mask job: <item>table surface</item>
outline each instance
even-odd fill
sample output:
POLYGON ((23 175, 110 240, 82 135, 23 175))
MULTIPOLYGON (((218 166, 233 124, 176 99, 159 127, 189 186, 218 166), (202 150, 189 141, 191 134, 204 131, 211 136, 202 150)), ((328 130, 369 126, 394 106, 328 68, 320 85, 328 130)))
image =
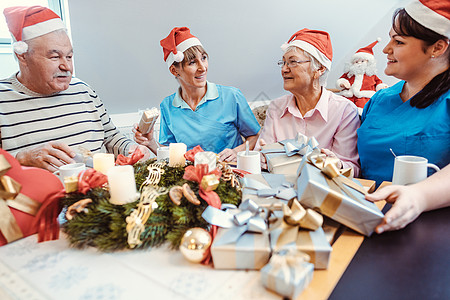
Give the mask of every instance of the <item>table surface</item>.
MULTIPOLYGON (((329 299, 450 299, 450 237, 449 233, 450 223, 450 207, 424 213, 417 219, 402 230, 384 233, 380 235, 374 234, 370 238, 366 238, 349 265, 332 293, 329 299)), ((385 212, 388 208, 388 204, 382 211, 385 212)))

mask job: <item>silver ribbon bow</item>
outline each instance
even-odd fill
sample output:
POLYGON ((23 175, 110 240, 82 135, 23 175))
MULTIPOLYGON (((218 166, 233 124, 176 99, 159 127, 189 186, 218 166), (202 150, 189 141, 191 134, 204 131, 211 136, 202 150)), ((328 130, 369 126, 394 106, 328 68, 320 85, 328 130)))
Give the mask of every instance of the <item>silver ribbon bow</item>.
POLYGON ((299 132, 295 139, 288 139, 278 142, 284 146, 284 151, 281 149, 271 149, 261 150, 261 152, 266 154, 270 153, 285 153, 289 157, 297 154, 304 155, 310 152, 314 149, 318 148, 319 142, 313 137, 308 138, 308 137, 299 132))
POLYGON ((262 175, 269 186, 257 180, 250 178, 246 176, 241 179, 241 186, 243 186, 245 194, 251 194, 256 195, 259 197, 275 197, 284 200, 288 201, 293 198, 297 197, 297 192, 293 187, 294 185, 287 182, 284 175, 280 174, 273 174, 266 173, 262 174, 262 175))

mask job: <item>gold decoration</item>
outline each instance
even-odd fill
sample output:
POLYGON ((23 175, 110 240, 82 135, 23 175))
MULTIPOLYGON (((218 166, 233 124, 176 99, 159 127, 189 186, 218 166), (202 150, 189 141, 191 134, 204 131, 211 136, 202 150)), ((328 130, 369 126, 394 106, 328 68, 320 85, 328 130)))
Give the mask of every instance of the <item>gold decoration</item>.
POLYGON ((142 191, 139 203, 137 205, 137 209, 133 210, 131 214, 126 218, 127 225, 126 228, 128 235, 128 243, 131 249, 141 244, 140 236, 146 227, 144 226, 153 210, 157 208, 156 198, 163 194, 167 193, 167 189, 162 187, 160 188, 156 188, 152 186, 145 186, 142 191))
POLYGON ((204 175, 201 181, 201 187, 206 191, 210 191, 214 190, 218 187, 219 183, 219 181, 216 175, 212 174, 208 175, 204 175))
POLYGON ((174 186, 170 189, 169 194, 169 196, 173 203, 178 206, 181 204, 181 200, 183 196, 183 188, 180 186, 174 186))
POLYGON ((226 181, 230 181, 232 187, 236 188, 238 191, 242 189, 241 188, 240 182, 237 176, 233 171, 233 170, 228 163, 221 161, 219 162, 218 163, 218 167, 222 172, 222 180, 226 181))
POLYGON ((87 198, 79 201, 78 201, 70 206, 68 208, 65 216, 68 221, 72 220, 75 215, 82 212, 86 213, 87 212, 87 208, 86 208, 88 204, 92 203, 92 199, 88 198, 87 198))
POLYGON ((76 175, 72 175, 74 176, 69 176, 64 178, 64 183, 65 191, 66 193, 70 193, 78 191, 78 176, 76 175))
POLYGON ((185 258, 189 261, 194 263, 198 263, 202 261, 211 245, 212 240, 210 235, 204 228, 195 227, 187 230, 183 237, 181 241, 180 247, 180 251, 185 258))
POLYGON ((182 187, 184 197, 190 202, 195 205, 200 205, 201 202, 200 201, 190 187, 188 183, 184 183, 182 187))
POLYGON ((149 165, 147 168, 149 172, 149 173, 146 179, 143 184, 144 185, 154 185, 154 186, 158 185, 161 179, 161 175, 165 172, 163 168, 166 163, 164 160, 149 165))

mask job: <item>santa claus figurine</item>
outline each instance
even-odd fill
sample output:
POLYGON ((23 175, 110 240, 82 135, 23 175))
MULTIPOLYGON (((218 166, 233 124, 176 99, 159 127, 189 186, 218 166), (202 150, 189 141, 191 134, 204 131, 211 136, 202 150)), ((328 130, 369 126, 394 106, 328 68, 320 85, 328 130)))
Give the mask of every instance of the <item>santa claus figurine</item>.
POLYGON ((339 94, 354 102, 361 112, 364 106, 377 91, 389 87, 385 84, 375 75, 376 71, 376 61, 374 57, 372 48, 377 44, 380 39, 376 39, 378 40, 365 47, 358 50, 352 57, 351 61, 346 64, 344 70, 345 73, 337 80, 336 85, 339 90, 341 90, 339 94))

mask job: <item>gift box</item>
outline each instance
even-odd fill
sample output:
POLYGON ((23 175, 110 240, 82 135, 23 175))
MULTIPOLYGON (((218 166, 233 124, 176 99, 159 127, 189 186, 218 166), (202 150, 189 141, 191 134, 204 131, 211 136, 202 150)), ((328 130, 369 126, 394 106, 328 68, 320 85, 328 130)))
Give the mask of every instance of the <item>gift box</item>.
POLYGON ((250 199, 256 202, 259 206, 266 207, 274 205, 276 206, 279 202, 283 202, 287 203, 287 201, 297 196, 297 194, 294 182, 296 181, 296 176, 287 176, 280 174, 274 174, 264 173, 262 174, 247 174, 241 179, 242 195, 242 200, 250 199))
POLYGON ((366 192, 362 186, 357 180, 337 174, 331 175, 328 171, 332 165, 327 165, 321 169, 320 162, 320 155, 309 155, 305 156, 299 169, 300 175, 297 182, 298 198, 301 204, 318 211, 336 221, 354 230, 367 236, 371 235, 376 227, 382 220, 384 216, 375 204, 365 199, 366 192))
POLYGON ((29 167, 22 167, 17 160, 4 150, 0 149, 0 231, 0 246, 33 234, 38 233, 38 240, 41 241, 49 240, 58 238, 59 230, 57 218, 60 211, 58 199, 65 194, 62 183, 58 177, 51 172, 41 169, 29 167))
POLYGON ((261 281, 266 288, 291 299, 296 299, 309 284, 313 277, 314 265, 305 261, 301 258, 291 257, 285 257, 289 254, 284 255, 274 254, 268 264, 262 268, 260 272, 261 276, 261 281))
POLYGON ((262 268, 269 260, 271 252, 268 234, 267 232, 261 233, 250 233, 248 232, 244 234, 234 243, 222 243, 221 239, 232 229, 219 228, 217 234, 211 247, 211 253, 215 269, 247 269, 258 270, 262 268))
POLYGON ((281 141, 277 143, 269 144, 262 147, 261 153, 265 155, 269 172, 275 174, 288 174, 295 175, 302 160, 302 156, 317 148, 318 143, 314 137, 309 138, 299 132, 295 139, 289 139, 281 141))

